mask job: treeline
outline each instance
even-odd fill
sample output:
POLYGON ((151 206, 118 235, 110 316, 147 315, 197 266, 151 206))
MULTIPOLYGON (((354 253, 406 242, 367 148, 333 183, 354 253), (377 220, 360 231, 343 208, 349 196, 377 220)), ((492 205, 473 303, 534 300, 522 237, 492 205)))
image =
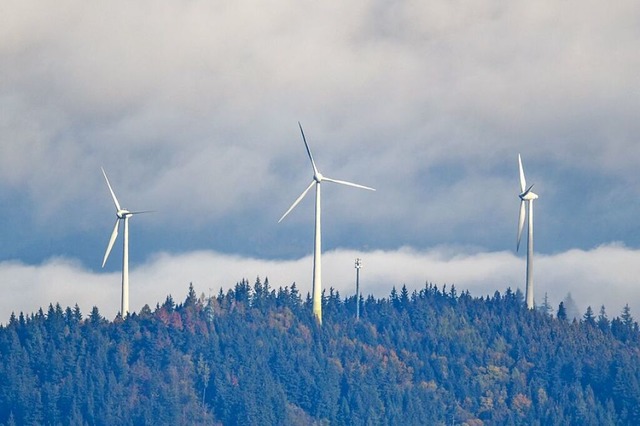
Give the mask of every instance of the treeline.
POLYGON ((561 311, 552 316, 546 310, 527 311, 519 291, 478 298, 429 284, 411 293, 404 287, 379 300, 372 296, 359 300, 361 317, 355 319, 355 297, 343 298, 331 288, 323 297, 323 327, 317 325, 311 313, 311 299, 300 295, 295 286, 275 289, 259 279, 251 286, 246 280, 213 297, 197 296, 191 285, 184 303, 175 303, 170 295, 163 304, 111 321, 103 318, 96 307, 85 317, 77 307, 64 309, 57 305, 30 315, 12 315, 7 325, 0 327, 0 424, 101 425, 125 424, 390 425, 458 424, 599 425, 640 424, 640 333, 627 305, 620 316, 609 320, 603 307, 597 316, 589 309, 581 320, 565 321, 561 311))

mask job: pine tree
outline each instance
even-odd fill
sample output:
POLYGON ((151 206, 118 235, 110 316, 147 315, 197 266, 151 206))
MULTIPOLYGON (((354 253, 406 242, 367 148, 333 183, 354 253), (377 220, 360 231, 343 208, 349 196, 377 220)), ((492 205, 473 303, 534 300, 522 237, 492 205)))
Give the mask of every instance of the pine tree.
POLYGON ((566 310, 564 304, 564 302, 560 302, 557 313, 557 316, 558 320, 565 321, 567 321, 567 315, 566 310))
POLYGON ((390 300, 392 304, 395 308, 399 308, 400 307, 400 303, 397 291, 395 287, 396 286, 393 286, 390 295, 390 300))
POLYGON ((73 317, 76 322, 78 322, 82 321, 82 314, 80 308, 77 303, 76 303, 73 309, 73 317))
POLYGON ((610 331, 610 322, 606 314, 605 306, 601 305, 600 311, 598 316, 597 323, 598 327, 604 332, 606 332, 610 331))
POLYGON ((596 324, 595 318, 591 306, 588 306, 586 311, 583 317, 583 322, 588 325, 591 326, 595 326, 596 324))
MULTIPOLYGON (((403 284, 400 294, 400 305, 404 307, 408 307, 409 303, 409 294, 407 289, 406 284, 403 284)), ((455 292, 455 289, 452 290, 455 292)))
POLYGON ((630 312, 631 310, 628 304, 625 304, 621 317, 623 323, 625 327, 627 327, 630 331, 633 327, 633 323, 634 323, 633 317, 632 317, 630 312))
POLYGON ((102 321, 102 317, 99 312, 97 306, 93 306, 92 310, 89 316, 89 320, 91 324, 97 325, 98 324, 102 321))
POLYGON ((184 304, 185 307, 191 307, 195 306, 197 301, 197 297, 192 282, 190 282, 189 287, 188 294, 184 304))

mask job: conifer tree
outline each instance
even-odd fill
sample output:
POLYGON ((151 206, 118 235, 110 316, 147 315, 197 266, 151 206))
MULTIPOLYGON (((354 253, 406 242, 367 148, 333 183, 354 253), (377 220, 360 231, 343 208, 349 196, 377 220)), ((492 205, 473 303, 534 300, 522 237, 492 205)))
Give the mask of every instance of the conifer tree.
POLYGON ((595 318, 591 306, 588 306, 586 311, 583 317, 583 322, 588 325, 591 326, 595 326, 596 324, 595 318))
POLYGON ((610 331, 610 322, 608 318, 606 312, 605 307, 606 306, 602 305, 601 306, 598 317, 597 322, 598 327, 604 332, 605 331, 610 331))
POLYGON ((563 321, 567 321, 567 315, 566 310, 564 304, 564 302, 560 302, 557 313, 557 319, 563 321))

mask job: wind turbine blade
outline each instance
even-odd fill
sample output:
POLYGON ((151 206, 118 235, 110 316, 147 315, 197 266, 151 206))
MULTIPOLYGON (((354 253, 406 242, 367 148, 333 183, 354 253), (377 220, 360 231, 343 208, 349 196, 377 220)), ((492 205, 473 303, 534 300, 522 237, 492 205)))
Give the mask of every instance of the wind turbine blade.
POLYGON ((534 185, 533 183, 532 185, 528 187, 530 188, 525 189, 527 190, 522 193, 522 195, 523 197, 527 195, 532 189, 534 185))
POLYGON ((117 210, 121 210, 120 204, 119 203, 107 177, 106 173, 102 167, 101 168, 107 184, 113 199, 115 205, 117 210))
POLYGON ((524 226, 526 209, 524 200, 521 200, 520 206, 519 219, 518 230, 517 243, 517 247, 516 252, 517 250, 518 252, 521 239, 523 228, 524 226))
POLYGON ((296 200, 292 205, 284 214, 279 220, 278 223, 280 223, 297 205, 304 197, 316 182, 314 179, 310 184, 304 191, 296 200))
POLYGON ((121 219, 117 219, 112 233, 110 239, 105 255, 103 259, 102 268, 105 265, 111 250, 114 244, 118 234, 119 220, 121 219))
POLYGON ((327 181, 335 183, 354 187, 373 191, 377 191, 373 188, 362 185, 349 182, 325 177, 323 177, 323 181, 327 181))
POLYGON ((301 132, 303 140, 304 143, 314 171, 314 174, 317 175, 318 171, 314 161, 309 147, 304 134, 302 127, 300 122, 298 122, 301 132))
POLYGON ((519 170, 520 185, 521 193, 525 192, 526 185, 526 181, 524 173, 523 168, 522 162, 520 154, 518 154, 519 170))
POLYGON ((153 213, 157 211, 153 210, 146 210, 144 211, 136 211, 130 212, 131 215, 142 214, 149 213, 153 213))

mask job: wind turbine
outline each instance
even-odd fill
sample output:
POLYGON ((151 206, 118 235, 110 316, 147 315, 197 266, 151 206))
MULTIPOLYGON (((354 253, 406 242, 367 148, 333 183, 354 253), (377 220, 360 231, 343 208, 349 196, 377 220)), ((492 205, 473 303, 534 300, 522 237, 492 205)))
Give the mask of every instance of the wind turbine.
POLYGON ((517 247, 516 251, 518 251, 525 220, 526 211, 525 204, 526 202, 528 209, 527 263, 526 276, 526 304, 528 309, 534 309, 533 282, 533 201, 538 199, 538 195, 532 192, 533 185, 527 187, 520 154, 518 154, 520 186, 520 192, 519 197, 521 201, 520 204, 519 221, 517 243, 517 247))
POLYGON ((128 256, 128 222, 129 218, 136 214, 151 212, 149 211, 142 211, 132 212, 121 207, 115 194, 111 186, 105 171, 101 168, 116 208, 116 215, 117 217, 114 228, 109 241, 108 246, 103 259, 102 265, 103 269, 117 237, 120 221, 124 223, 123 251, 122 284, 121 307, 120 312, 123 318, 129 313, 129 291, 128 256))
POLYGON ((365 186, 345 181, 329 178, 321 174, 318 170, 314 161, 300 122, 298 122, 302 136, 313 170, 313 179, 308 186, 283 215, 278 222, 279 223, 294 209, 314 185, 316 189, 315 210, 314 258, 313 263, 313 313, 319 323, 322 324, 322 312, 321 299, 322 295, 321 272, 321 183, 325 181, 354 187, 374 191, 375 189, 365 186))

